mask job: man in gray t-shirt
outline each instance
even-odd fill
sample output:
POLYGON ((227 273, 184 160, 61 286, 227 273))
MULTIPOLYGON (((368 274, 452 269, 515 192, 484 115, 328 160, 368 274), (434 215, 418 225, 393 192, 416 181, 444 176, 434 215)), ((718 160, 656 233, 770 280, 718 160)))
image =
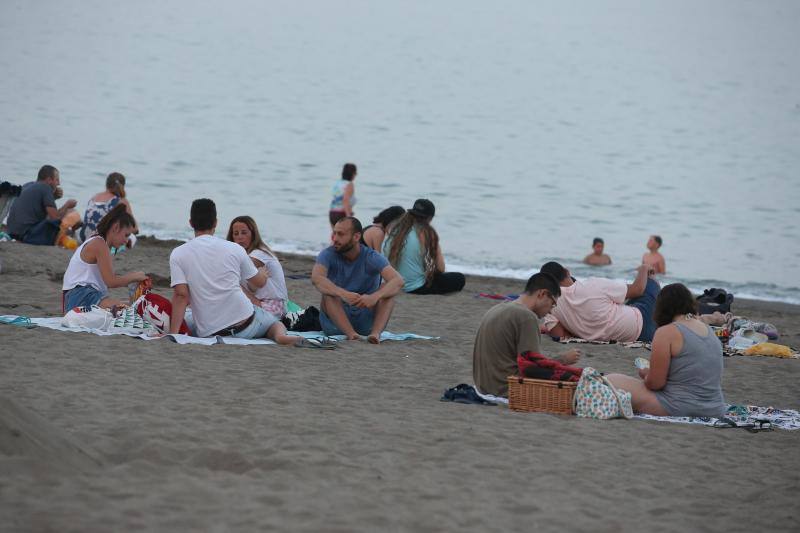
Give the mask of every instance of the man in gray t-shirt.
MULTIPOLYGON (((560 293, 560 287, 553 277, 548 274, 536 273, 528 280, 525 291, 517 300, 493 306, 483 317, 476 336, 473 353, 473 377, 475 385, 481 393, 507 397, 507 376, 518 374, 517 357, 520 353, 527 352, 541 353, 539 318, 548 314, 555 305, 560 293)), ((570 350, 557 359, 566 364, 573 364, 580 356, 580 350, 570 350)))
POLYGON ((60 175, 58 169, 49 165, 45 165, 40 169, 36 182, 29 183, 24 186, 20 195, 14 202, 9 212, 7 225, 9 234, 14 238, 28 244, 47 245, 53 245, 59 230, 60 220, 68 211, 76 206, 77 202, 73 199, 68 199, 60 209, 56 209, 55 192, 60 183, 60 175))

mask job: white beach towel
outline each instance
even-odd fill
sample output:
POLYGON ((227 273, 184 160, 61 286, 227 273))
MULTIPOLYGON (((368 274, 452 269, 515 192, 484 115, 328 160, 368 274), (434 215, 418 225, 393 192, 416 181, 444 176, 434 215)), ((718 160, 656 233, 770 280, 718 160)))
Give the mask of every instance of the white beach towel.
MULTIPOLYGON (((139 338, 145 340, 153 340, 168 339, 179 344, 188 344, 211 345, 217 344, 240 345, 265 345, 276 344, 270 339, 245 339, 219 336, 215 337, 203 338, 177 334, 173 335, 159 336, 127 330, 113 331, 107 331, 82 327, 67 327, 62 324, 62 317, 53 317, 51 318, 30 318, 30 322, 44 328, 67 332, 86 332, 101 336, 122 335, 139 338)), ((434 340, 440 338, 407 333, 395 333, 384 331, 381 336, 381 341, 428 340, 434 340)), ((289 333, 307 338, 316 338, 325 336, 322 331, 290 332, 289 333)), ((18 318, 16 315, 2 315, 0 318, 12 320, 18 318)), ((346 340, 344 335, 330 337, 337 340, 346 340)))

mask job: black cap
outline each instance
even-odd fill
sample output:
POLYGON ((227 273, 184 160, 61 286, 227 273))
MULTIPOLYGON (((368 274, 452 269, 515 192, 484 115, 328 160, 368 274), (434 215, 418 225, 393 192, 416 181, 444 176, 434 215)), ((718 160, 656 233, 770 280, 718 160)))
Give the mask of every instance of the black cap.
POLYGON ((422 217, 433 218, 435 214, 435 206, 430 200, 426 199, 417 199, 412 208, 408 212, 414 215, 422 217))

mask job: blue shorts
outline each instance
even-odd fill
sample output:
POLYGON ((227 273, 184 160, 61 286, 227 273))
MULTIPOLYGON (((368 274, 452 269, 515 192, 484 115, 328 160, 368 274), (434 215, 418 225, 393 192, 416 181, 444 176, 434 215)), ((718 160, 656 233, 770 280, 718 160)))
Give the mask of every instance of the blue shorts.
POLYGON ((106 298, 106 293, 102 293, 92 286, 79 285, 66 291, 64 295, 64 308, 65 312, 77 307, 84 308, 91 308, 92 305, 98 305, 102 299, 106 298))
MULTIPOLYGON (((346 316, 357 333, 365 336, 370 334, 372 330, 374 318, 374 312, 370 309, 351 306, 347 304, 343 304, 344 309, 346 316)), ((321 310, 319 319, 325 335, 342 335, 344 334, 328 316, 321 310)))
POLYGON ((653 278, 648 278, 644 294, 636 298, 630 299, 627 304, 640 310, 642 317, 642 329, 638 341, 651 342, 657 327, 653 319, 656 298, 660 292, 660 285, 653 278))

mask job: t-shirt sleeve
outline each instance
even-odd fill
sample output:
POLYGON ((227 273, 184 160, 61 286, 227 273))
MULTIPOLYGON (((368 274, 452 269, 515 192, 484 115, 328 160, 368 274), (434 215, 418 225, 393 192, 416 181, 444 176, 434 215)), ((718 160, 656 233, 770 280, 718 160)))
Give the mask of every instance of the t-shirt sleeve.
POLYGON ((528 351, 538 353, 540 353, 540 343, 539 322, 532 316, 520 316, 517 320, 517 326, 519 329, 518 335, 517 354, 528 351))
POLYGON ((627 284, 623 282, 599 278, 593 280, 593 284, 612 301, 618 304, 625 304, 625 297, 627 293, 627 284))
POLYGON ((51 207, 55 208, 56 206, 54 195, 54 193, 51 187, 47 186, 40 189, 41 203, 44 208, 51 207))
POLYGON ((368 264, 371 271, 370 273, 375 273, 379 274, 383 271, 386 266, 389 266, 389 262, 386 257, 382 255, 371 249, 369 249, 370 255, 368 260, 368 264))
POLYGON ((548 332, 552 330, 559 322, 557 317, 550 313, 543 318, 542 323, 544 327, 548 332))
POLYGON ((327 269, 330 269, 332 260, 333 253, 328 247, 319 253, 316 260, 317 263, 323 266, 327 269))
POLYGON ((180 284, 187 284, 186 276, 180 264, 179 259, 174 249, 170 256, 169 262, 171 281, 170 286, 173 287, 180 284))
POLYGON ((252 261, 243 248, 237 245, 238 250, 236 251, 239 261, 241 280, 249 280, 258 274, 258 270, 255 266, 252 261))

